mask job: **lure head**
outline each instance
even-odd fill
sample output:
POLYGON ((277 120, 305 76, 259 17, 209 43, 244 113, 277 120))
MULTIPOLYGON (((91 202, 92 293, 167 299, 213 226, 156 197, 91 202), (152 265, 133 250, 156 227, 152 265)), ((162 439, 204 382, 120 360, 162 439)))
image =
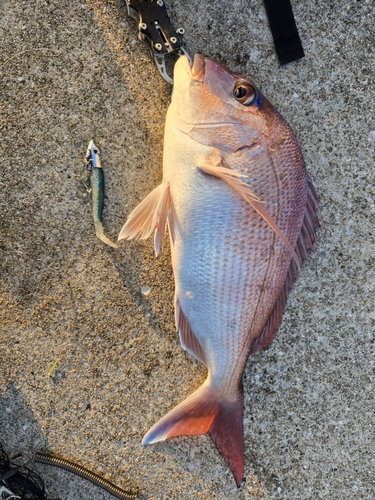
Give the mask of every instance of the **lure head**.
POLYGON ((88 170, 91 170, 97 168, 102 168, 102 167, 99 148, 96 146, 93 140, 91 140, 88 146, 88 147, 85 158, 88 170))

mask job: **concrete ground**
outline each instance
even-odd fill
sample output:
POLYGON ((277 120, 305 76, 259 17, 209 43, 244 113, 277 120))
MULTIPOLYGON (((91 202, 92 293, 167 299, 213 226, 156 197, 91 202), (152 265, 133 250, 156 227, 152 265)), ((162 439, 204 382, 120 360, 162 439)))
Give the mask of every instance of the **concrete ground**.
MULTIPOLYGON (((0 0, 1 147, 0 166, 0 289, 0 441, 10 455, 21 452, 24 460, 42 448, 80 463, 125 488, 139 488, 141 499, 328 499, 375 499, 375 268, 375 190, 374 181, 375 127, 374 6, 372 0, 293 1, 293 8, 307 57, 281 68, 277 61, 262 2, 253 0, 219 1, 169 0, 167 6, 174 26, 186 28, 186 49, 215 57, 234 71, 252 77, 294 128, 305 156, 307 168, 319 194, 327 230, 291 293, 280 332, 268 352, 249 360, 245 373, 245 482, 238 490, 229 470, 208 436, 181 438, 143 448, 140 440, 152 424, 201 384, 206 370, 180 348, 174 325, 172 298, 174 287, 168 248, 155 260, 152 242, 122 242, 118 251, 104 245, 94 235, 89 196, 79 179, 87 144, 92 137, 101 148, 107 183, 104 225, 108 235, 115 238, 131 210, 161 179, 163 124, 172 89, 160 78, 146 47, 137 40, 136 23, 127 16, 123 0, 0 0), (143 285, 151 288, 147 297, 140 292, 143 285)), ((93 500, 112 498, 99 489, 58 470, 34 466, 45 480, 50 498, 93 500)))

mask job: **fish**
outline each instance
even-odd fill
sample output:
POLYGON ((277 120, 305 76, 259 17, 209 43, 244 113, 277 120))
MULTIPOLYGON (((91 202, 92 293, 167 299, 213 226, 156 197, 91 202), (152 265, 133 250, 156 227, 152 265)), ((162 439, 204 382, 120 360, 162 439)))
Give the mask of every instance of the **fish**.
POLYGON ((174 87, 165 125, 162 182, 130 214, 119 235, 119 239, 146 239, 154 232, 154 244, 156 256, 162 248, 167 226, 171 242, 171 256, 175 282, 175 320, 182 347, 206 366, 208 373, 203 385, 155 424, 144 436, 142 444, 146 445, 173 437, 208 433, 230 468, 238 485, 242 483, 244 471, 243 405, 243 373, 249 356, 261 352, 271 344, 280 326, 289 292, 309 252, 313 250, 321 220, 317 193, 307 173, 300 146, 290 126, 250 79, 232 72, 213 59, 196 54, 192 66, 184 55, 178 59, 174 71, 174 87))
POLYGON ((102 221, 102 217, 104 201, 104 193, 105 185, 104 176, 99 148, 95 144, 93 140, 91 140, 88 146, 85 158, 88 170, 91 172, 90 179, 92 198, 92 212, 96 236, 108 245, 114 248, 118 248, 118 245, 109 239, 104 233, 102 221))

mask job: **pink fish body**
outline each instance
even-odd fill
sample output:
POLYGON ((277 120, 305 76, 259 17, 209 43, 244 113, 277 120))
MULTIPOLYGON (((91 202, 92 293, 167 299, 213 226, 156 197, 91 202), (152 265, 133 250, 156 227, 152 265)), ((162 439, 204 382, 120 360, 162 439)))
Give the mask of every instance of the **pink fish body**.
POLYGON ((172 101, 168 110, 165 128, 163 182, 131 213, 118 238, 147 238, 155 228, 155 253, 161 249, 167 221, 171 240, 172 262, 176 284, 175 299, 176 323, 182 346, 207 366, 208 375, 203 385, 153 426, 142 440, 145 445, 175 436, 200 434, 208 432, 232 470, 238 485, 242 481, 244 468, 242 375, 249 355, 262 350, 272 342, 280 325, 288 294, 303 262, 316 239, 315 229, 319 226, 317 196, 305 170, 302 154, 291 128, 249 79, 236 75, 211 59, 196 54, 192 69, 186 57, 182 57, 176 62, 172 101))

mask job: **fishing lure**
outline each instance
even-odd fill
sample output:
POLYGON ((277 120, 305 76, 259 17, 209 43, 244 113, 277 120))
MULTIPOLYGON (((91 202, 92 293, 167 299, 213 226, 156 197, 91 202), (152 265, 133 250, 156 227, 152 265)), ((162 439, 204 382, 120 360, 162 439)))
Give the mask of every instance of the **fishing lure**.
POLYGON ((117 244, 113 242, 104 234, 102 222, 102 216, 104 200, 104 186, 105 188, 104 176, 99 150, 92 139, 89 144, 85 158, 88 170, 91 172, 90 178, 92 198, 92 210, 94 222, 96 236, 105 243, 114 248, 118 248, 117 244))

